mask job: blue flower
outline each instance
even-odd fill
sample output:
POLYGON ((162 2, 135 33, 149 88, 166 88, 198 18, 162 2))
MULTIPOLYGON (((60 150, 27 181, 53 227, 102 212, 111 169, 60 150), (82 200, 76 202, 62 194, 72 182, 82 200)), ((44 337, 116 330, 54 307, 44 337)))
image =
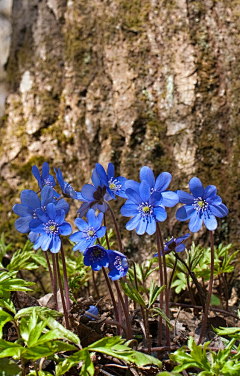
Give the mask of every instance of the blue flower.
POLYGON ((47 251, 48 249, 53 253, 58 253, 61 246, 61 242, 60 235, 66 236, 71 234, 72 230, 71 225, 65 221, 65 212, 63 209, 57 210, 53 202, 46 205, 46 209, 45 213, 42 209, 36 209, 36 214, 38 219, 34 219, 30 222, 29 226, 32 231, 36 233, 40 234, 33 247, 35 249, 41 248, 43 251, 47 251))
POLYGON ((39 170, 35 164, 32 168, 32 172, 34 176, 38 182, 39 188, 42 190, 44 186, 48 186, 53 187, 56 185, 55 180, 53 176, 49 174, 49 166, 47 162, 44 162, 42 168, 42 174, 41 176, 39 170))
POLYGON ((58 170, 57 170, 54 168, 55 173, 57 178, 57 180, 61 188, 63 196, 70 197, 74 199, 79 199, 79 196, 81 199, 81 194, 73 189, 71 185, 63 180, 63 176, 61 171, 58 167, 58 170))
POLYGON ((97 307, 92 305, 90 305, 89 309, 85 312, 84 316, 85 316, 92 320, 94 320, 96 319, 92 317, 87 314, 90 313, 96 316, 97 316, 99 312, 97 307))
POLYGON ((96 171, 96 169, 94 169, 92 173, 92 179, 93 185, 89 184, 85 184, 82 189, 78 199, 85 202, 81 205, 81 206, 78 211, 80 217, 84 216, 87 211, 91 208, 95 210, 97 209, 104 213, 105 212, 106 212, 108 207, 106 203, 103 201, 108 201, 112 199, 111 195, 110 194, 106 192, 106 188, 102 182, 101 181, 96 171))
POLYGON ((87 222, 81 218, 76 218, 75 223, 80 231, 75 233, 70 236, 70 240, 78 243, 73 247, 73 251, 80 250, 81 253, 87 248, 93 245, 97 239, 104 236, 106 231, 106 227, 101 225, 103 218, 103 213, 99 213, 99 215, 95 218, 95 212, 92 208, 86 213, 87 222))
POLYGON ((108 164, 107 175, 102 165, 98 163, 97 163, 95 167, 98 175, 101 181, 105 186, 107 191, 113 199, 115 199, 115 195, 125 198, 127 198, 124 187, 127 180, 126 178, 121 176, 117 178, 114 178, 114 174, 115 170, 114 165, 111 163, 108 164))
MULTIPOLYGON (((178 238, 174 238, 172 237, 169 241, 164 244, 164 253, 167 254, 173 251, 177 252, 178 253, 184 251, 185 247, 185 244, 182 243, 191 235, 188 233, 183 236, 178 238)), ((158 257, 158 253, 157 253, 152 257, 158 257)), ((162 251, 161 254, 162 256, 162 251)))
MULTIPOLYGON (((150 187, 151 193, 158 192, 159 194, 159 200, 158 205, 161 205, 165 207, 172 207, 176 205, 179 201, 178 195, 174 192, 170 191, 166 191, 172 179, 172 175, 168 172, 163 172, 158 176, 156 180, 155 179, 153 172, 149 167, 143 166, 140 171, 139 175, 142 182, 143 180, 147 181, 150 187)), ((131 188, 137 192, 139 191, 140 183, 132 180, 128 180, 125 184, 125 189, 131 188)))
POLYGON ((109 271, 108 275, 111 279, 113 281, 117 280, 126 275, 129 267, 128 264, 127 259, 124 254, 121 253, 121 252, 110 250, 108 250, 109 263, 109 267, 110 273, 109 271))
MULTIPOLYGON (((64 199, 58 200, 58 201, 54 199, 55 193, 53 189, 49 186, 45 186, 41 192, 41 202, 38 196, 34 191, 30 190, 23 190, 21 193, 21 204, 16 204, 13 206, 13 210, 16 214, 20 216, 15 222, 15 229, 21 233, 27 233, 30 231, 29 224, 32 219, 37 219, 36 210, 41 208, 44 212, 48 203, 53 202, 57 210, 63 209, 67 215, 69 209, 69 205, 64 199)), ((34 243, 38 239, 38 234, 31 232, 29 234, 30 241, 34 243)))
POLYGON ((200 230, 202 226, 203 221, 208 230, 212 231, 217 228, 217 221, 215 217, 222 218, 228 214, 228 210, 226 206, 222 202, 221 198, 217 194, 217 190, 214 185, 210 185, 204 188, 201 182, 197 177, 193 177, 189 183, 189 187, 192 194, 190 194, 180 190, 176 191, 179 197, 179 202, 186 204, 177 210, 176 214, 176 218, 180 221, 184 221, 190 219, 189 224, 189 228, 191 232, 196 232, 200 230))
POLYGON ((151 188, 149 184, 146 180, 142 180, 138 187, 138 192, 131 188, 126 189, 126 193, 129 199, 127 201, 121 208, 121 215, 128 217, 133 217, 126 225, 126 229, 130 231, 136 228, 136 232, 139 236, 146 232, 151 236, 156 230, 156 222, 160 222, 164 221, 167 217, 166 211, 164 207, 159 205, 161 197, 160 193, 155 191, 151 193, 151 188))
POLYGON ((84 258, 84 264, 87 266, 91 266, 94 271, 98 271, 99 270, 103 267, 107 267, 109 265, 109 261, 108 252, 105 248, 99 245, 96 245, 89 247, 85 250, 83 254, 84 258))

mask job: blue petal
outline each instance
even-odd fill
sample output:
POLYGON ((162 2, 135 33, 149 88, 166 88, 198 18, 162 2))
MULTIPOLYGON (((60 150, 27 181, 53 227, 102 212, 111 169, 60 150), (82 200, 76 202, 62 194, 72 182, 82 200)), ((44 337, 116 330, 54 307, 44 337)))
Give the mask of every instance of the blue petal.
POLYGON ((26 205, 34 209, 41 207, 40 199, 39 198, 37 194, 32 190, 23 190, 21 193, 21 203, 24 205, 26 205))
POLYGON ((214 185, 210 185, 206 187, 204 191, 203 199, 206 199, 208 197, 217 195, 217 189, 214 185))
POLYGON ((197 211, 195 209, 195 211, 192 215, 189 222, 189 228, 191 232, 196 232, 200 230, 202 226, 202 217, 201 219, 197 211))
POLYGON ((36 214, 40 220, 44 223, 47 223, 49 220, 49 218, 46 212, 42 212, 44 211, 41 209, 37 209, 36 212, 36 214))
POLYGON ((184 221, 189 219, 194 213, 196 211, 192 205, 185 205, 183 206, 177 210, 176 215, 176 219, 180 221, 184 221))
POLYGON ((215 216, 208 211, 207 213, 207 210, 204 214, 203 219, 205 225, 208 230, 212 231, 216 229, 218 224, 217 225, 217 221, 215 217, 215 216))
POLYGON ((207 202, 211 205, 215 205, 217 206, 221 204, 222 202, 222 201, 221 197, 217 196, 211 196, 207 198, 206 201, 207 202))
POLYGON ((76 218, 75 221, 74 221, 79 230, 81 231, 85 230, 88 226, 88 225, 85 220, 84 220, 81 218, 76 218))
POLYGON ((45 234, 41 235, 41 248, 43 251, 47 251, 49 248, 50 244, 52 240, 52 236, 49 234, 45 234))
POLYGON ((132 205, 123 205, 120 210, 121 214, 124 216, 129 217, 137 215, 139 213, 138 209, 138 205, 134 204, 130 204, 132 205))
POLYGON ((168 187, 172 179, 172 175, 168 172, 163 172, 157 177, 154 189, 157 191, 161 192, 165 191, 168 187))
POLYGON ((93 185, 87 184, 85 184, 82 189, 81 192, 81 193, 83 197, 84 198, 90 201, 95 201, 94 197, 93 196, 93 195, 96 190, 96 189, 93 185))
POLYGON ((108 274, 108 277, 113 281, 119 280, 122 276, 122 274, 117 268, 113 268, 113 270, 112 268, 108 274))
POLYGON ((40 189, 42 189, 42 182, 39 170, 37 167, 38 166, 33 165, 32 169, 32 173, 36 179, 39 185, 40 189))
POLYGON ((188 233, 184 235, 183 236, 176 239, 176 244, 178 244, 187 239, 190 235, 190 233, 188 233))
POLYGON ((42 180, 44 180, 48 178, 49 176, 49 166, 47 162, 44 162, 42 168, 42 180))
POLYGON ((59 225, 61 225, 64 221, 65 217, 65 213, 64 210, 60 210, 56 212, 58 213, 57 214, 55 218, 55 223, 59 225))
POLYGON ((100 228, 103 218, 104 214, 103 213, 99 213, 95 220, 95 222, 94 226, 93 226, 95 230, 98 230, 100 228))
POLYGON ((94 227, 96 219, 95 215, 95 211, 93 209, 89 209, 89 210, 86 215, 87 220, 88 224, 92 227, 94 227))
POLYGON ((155 220, 153 216, 151 216, 148 221, 147 225, 146 232, 150 235, 154 234, 156 231, 156 224, 155 220))
POLYGON ((32 220, 29 224, 29 228, 30 228, 32 232, 40 234, 44 234, 45 232, 45 224, 43 222, 38 219, 36 219, 32 220))
POLYGON ((164 191, 166 192, 162 192, 162 199, 161 204, 164 206, 168 207, 172 207, 176 205, 179 201, 179 197, 178 197, 177 193, 170 191, 164 191))
POLYGON ((78 210, 77 213, 79 213, 79 216, 82 217, 83 217, 90 207, 91 203, 89 202, 84 202, 78 210))
POLYGON ((54 192, 53 188, 49 186, 46 186, 42 189, 41 194, 41 206, 43 207, 47 206, 47 204, 53 201, 54 193, 54 192))
POLYGON ((69 240, 73 242, 77 242, 81 241, 84 237, 85 234, 81 231, 79 231, 70 235, 69 240))
POLYGON ((57 211, 63 209, 66 215, 69 211, 70 206, 69 205, 63 198, 58 201, 57 202, 55 206, 56 206, 56 209, 57 211))
POLYGON ((51 220, 55 220, 57 211, 56 212, 56 207, 53 203, 49 203, 46 208, 46 212, 51 220))
POLYGON ((142 217, 141 217, 136 229, 136 233, 139 235, 141 235, 145 233, 146 231, 147 226, 147 222, 146 218, 142 217))
POLYGON ((127 230, 130 231, 136 228, 141 218, 141 216, 142 215, 138 214, 127 222, 126 227, 127 230))
POLYGON ((132 189, 131 188, 127 188, 125 192, 126 194, 130 199, 132 201, 136 204, 140 205, 142 204, 142 200, 138 193, 132 189))
POLYGON ((83 239, 82 239, 73 247, 73 251, 75 251, 79 250, 80 252, 84 252, 86 249, 87 248, 93 244, 95 240, 96 239, 90 240, 86 240, 86 238, 83 239))
POLYGON ((204 189, 202 183, 199 178, 195 177, 194 177, 190 180, 189 185, 189 187, 191 192, 196 198, 200 197, 202 198, 204 194, 204 189))
POLYGON ((160 207, 155 207, 154 209, 154 213, 155 217, 158 222, 162 222, 166 220, 167 216, 167 212, 166 211, 163 207, 159 206, 160 207))
POLYGON ((108 179, 109 180, 112 178, 114 178, 115 170, 114 166, 111 162, 110 164, 109 162, 107 171, 108 179))
POLYGON ((99 238, 103 237, 105 235, 106 231, 106 227, 104 226, 103 226, 96 232, 96 236, 99 238))
POLYGON ((108 180, 107 175, 102 165, 98 163, 97 162, 95 166, 96 170, 97 174, 98 174, 100 179, 105 186, 108 186, 108 180))
POLYGON ((33 215, 33 209, 25 205, 20 204, 16 204, 14 205, 12 211, 13 209, 14 213, 22 217, 31 216, 33 215))
POLYGON ((71 234, 72 230, 72 229, 71 225, 67 222, 63 222, 59 228, 59 234, 62 235, 66 236, 71 234))
POLYGON ((50 186, 53 187, 56 185, 54 177, 51 175, 49 175, 48 179, 50 183, 50 186))
POLYGON ((218 206, 211 205, 211 211, 214 216, 221 218, 225 217, 228 213, 229 212, 227 207, 223 204, 222 204, 218 206))
POLYGON ((99 187, 98 186, 102 187, 102 185, 99 177, 95 168, 92 172, 92 178, 91 176, 92 182, 95 188, 99 187))
POLYGON ((56 236, 53 236, 51 245, 50 246, 50 251, 53 253, 58 253, 60 251, 61 245, 61 241, 59 236, 58 235, 54 235, 56 236))
POLYGON ((140 185, 139 190, 139 196, 141 197, 142 201, 147 202, 149 199, 151 195, 151 192, 150 187, 147 181, 145 180, 143 180, 140 185))
POLYGON ((96 205, 99 210, 104 213, 107 211, 108 207, 106 203, 101 204, 97 203, 97 205, 96 205))
POLYGON ((85 312, 84 316, 85 316, 91 319, 91 320, 95 320, 94 318, 86 314, 89 313, 90 313, 96 316, 98 315, 98 308, 92 305, 91 304, 88 310, 88 311, 85 312))
POLYGON ((176 248, 175 251, 178 253, 184 251, 185 247, 185 244, 181 243, 183 244, 179 244, 176 248))
POLYGON ((25 233, 29 232, 30 228, 29 227, 29 223, 31 222, 32 218, 32 216, 25 216, 27 217, 22 217, 18 218, 15 222, 15 227, 17 231, 21 233, 25 233))
POLYGON ((137 192, 138 193, 139 191, 140 183, 133 180, 127 180, 125 183, 125 191, 130 188, 137 192))
POLYGON ((189 205, 193 204, 194 202, 194 197, 190 194, 186 192, 179 190, 176 191, 176 192, 179 198, 179 202, 182 203, 189 205))
POLYGON ((39 236, 40 235, 31 231, 29 234, 29 236, 28 236, 30 241, 33 243, 35 243, 39 236))
POLYGON ((81 201, 85 201, 85 200, 82 195, 81 192, 76 192, 77 196, 76 197, 77 200, 81 201))
POLYGON ((43 234, 40 236, 38 238, 35 243, 33 247, 34 250, 36 250, 40 248, 42 243, 42 239, 44 240, 47 235, 45 232, 44 234, 43 234))
POLYGON ((146 180, 149 184, 150 188, 154 188, 155 182, 155 178, 153 172, 150 167, 144 166, 143 166, 140 171, 140 180, 146 180))

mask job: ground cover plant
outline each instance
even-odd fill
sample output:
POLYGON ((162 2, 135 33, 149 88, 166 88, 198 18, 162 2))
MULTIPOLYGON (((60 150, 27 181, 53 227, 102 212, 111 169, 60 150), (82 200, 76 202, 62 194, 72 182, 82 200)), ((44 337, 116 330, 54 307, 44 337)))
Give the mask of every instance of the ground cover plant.
POLYGON ((109 162, 107 172, 98 162, 92 173, 92 184, 85 184, 80 191, 75 191, 69 183, 65 182, 60 169, 55 169, 56 179, 50 173, 48 164, 44 162, 41 170, 33 165, 32 172, 37 182, 36 191, 25 189, 20 194, 21 203, 14 204, 13 211, 17 215, 15 229, 23 234, 28 234, 29 239, 23 248, 16 250, 13 244, 6 245, 2 234, 0 245, 0 375, 56 375, 167 375, 238 375, 240 354, 238 316, 229 305, 229 278, 234 272, 234 261, 238 252, 232 245, 214 244, 214 231, 218 225, 217 218, 224 218, 229 212, 218 195, 215 185, 210 185, 205 188, 197 177, 192 177, 189 183, 190 193, 179 190, 175 192, 168 190, 173 176, 165 171, 156 177, 148 166, 141 167, 139 182, 116 176, 113 164, 109 162), (120 229, 111 204, 118 196, 124 201, 120 211, 122 216, 130 218, 126 224, 127 231, 135 231, 140 236, 146 234, 155 237, 156 249, 151 258, 140 264, 128 259, 124 253, 120 229), (179 221, 189 221, 189 232, 163 241, 162 228, 167 217, 167 209, 180 203, 185 204, 177 208, 176 217, 179 221), (198 232, 204 224, 209 231, 210 247, 206 249, 192 242, 192 233, 198 232), (74 230, 66 218, 73 200, 79 201, 74 230), (50 280, 51 293, 47 294, 45 281, 50 280), (108 227, 111 219, 114 228, 108 227))

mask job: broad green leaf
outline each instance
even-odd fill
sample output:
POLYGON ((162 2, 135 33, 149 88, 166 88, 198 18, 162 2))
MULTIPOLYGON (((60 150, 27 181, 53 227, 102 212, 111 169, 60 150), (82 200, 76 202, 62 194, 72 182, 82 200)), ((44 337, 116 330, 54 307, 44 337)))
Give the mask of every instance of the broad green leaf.
POLYGON ((24 349, 25 348, 20 345, 16 343, 9 342, 2 339, 0 339, 0 358, 13 357, 13 359, 20 359, 21 354, 23 351, 24 349))
MULTIPOLYGON (((48 327, 53 330, 57 329, 61 334, 62 335, 62 339, 68 340, 78 345, 80 344, 80 340, 78 336, 69 330, 64 327, 64 326, 57 322, 54 318, 50 317, 49 316, 48 323, 48 327)), ((46 318, 41 312, 39 315, 43 321, 47 319, 46 318)))
MULTIPOLYGON (((27 346, 30 347, 34 346, 35 345, 39 345, 39 338, 41 335, 44 329, 48 324, 48 320, 50 319, 45 319, 47 320, 41 321, 38 323, 36 325, 30 332, 29 337, 27 342, 27 346)), ((55 338, 50 338, 50 340, 54 339, 55 338)), ((44 335, 40 338, 42 339, 44 336, 44 335)), ((22 320, 24 319, 23 317, 22 320)), ((43 342, 44 344, 44 339, 43 342)), ((47 342, 47 339, 46 340, 47 342)))
POLYGON ((0 300, 0 307, 8 309, 9 311, 15 314, 16 312, 13 302, 11 301, 10 296, 9 298, 1 299, 0 300))
POLYGON ((76 347, 67 343, 60 341, 54 340, 56 341, 50 341, 44 344, 42 344, 38 346, 34 346, 30 348, 24 348, 23 355, 24 359, 29 360, 35 361, 41 358, 52 356, 57 353, 62 352, 68 351, 72 351, 76 350, 76 347))
POLYGON ((3 335, 2 330, 4 326, 6 323, 14 320, 12 316, 8 313, 4 311, 1 308, 0 310, 0 337, 1 339, 3 335))
POLYGON ((0 376, 20 376, 21 374, 21 370, 17 364, 12 360, 7 358, 3 359, 0 359, 0 376))
POLYGON ((46 307, 37 306, 35 307, 30 307, 21 309, 15 316, 15 318, 16 320, 22 317, 29 317, 32 313, 34 309, 39 316, 40 312, 42 315, 43 313, 45 317, 44 319, 48 318, 49 317, 57 318, 58 317, 62 317, 63 315, 63 314, 54 310, 52 310, 46 307))

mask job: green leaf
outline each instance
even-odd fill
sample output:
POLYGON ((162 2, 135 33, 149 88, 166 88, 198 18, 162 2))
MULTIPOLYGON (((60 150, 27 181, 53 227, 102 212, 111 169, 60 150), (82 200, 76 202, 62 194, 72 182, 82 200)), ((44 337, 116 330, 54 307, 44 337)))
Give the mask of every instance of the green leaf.
POLYGON ((151 312, 152 312, 156 313, 152 316, 157 316, 155 315, 159 316, 159 315, 163 317, 167 324, 170 329, 171 329, 171 325, 170 320, 162 310, 158 307, 153 307, 152 309, 151 307, 151 312))
POLYGON ((34 346, 30 348, 24 348, 23 355, 24 359, 29 360, 35 361, 41 358, 49 357, 54 355, 55 354, 60 352, 71 351, 75 351, 76 347, 67 343, 60 341, 54 340, 56 341, 50 341, 44 344, 42 344, 38 346, 34 346))
POLYGON ((219 306, 221 302, 220 303, 220 299, 216 296, 217 295, 211 294, 211 298, 210 305, 214 305, 219 306))
POLYGON ((0 376, 20 376, 21 374, 21 370, 16 363, 12 360, 6 358, 4 359, 0 359, 0 376))
MULTIPOLYGON (((78 336, 67 329, 62 325, 55 320, 54 318, 50 317, 48 319, 48 327, 53 330, 57 329, 61 334, 62 337, 60 338, 67 340, 68 340, 78 345, 80 344, 80 340, 78 336)), ((42 320, 46 320, 46 317, 41 313, 40 312, 39 316, 42 320)))
POLYGON ((160 287, 158 287, 154 282, 152 278, 151 282, 149 294, 149 302, 148 307, 150 308, 154 303, 159 296, 161 292, 165 289, 166 286, 164 285, 160 287))
POLYGON ((45 319, 49 317, 57 318, 58 317, 62 317, 63 315, 63 314, 54 310, 52 310, 46 307, 37 306, 33 307, 30 307, 22 309, 15 315, 15 320, 16 320, 22 317, 29 317, 32 313, 34 309, 39 316, 40 312, 42 314, 46 317, 43 319, 45 319))
POLYGON ((53 374, 49 372, 45 371, 38 371, 38 373, 35 372, 37 371, 32 371, 27 375, 30 376, 38 376, 36 375, 41 376, 53 376, 53 374))
POLYGON ((8 313, 4 311, 1 308, 0 311, 0 338, 2 338, 3 332, 2 334, 2 330, 4 326, 6 323, 14 320, 12 316, 8 313))
POLYGON ((143 307, 145 308, 147 307, 145 302, 141 295, 135 287, 132 288, 127 282, 122 279, 121 278, 120 282, 123 290, 127 296, 131 298, 131 299, 139 304, 143 307))
POLYGON ((2 339, 0 339, 0 358, 13 357, 13 359, 20 359, 21 354, 23 351, 24 349, 25 348, 20 345, 16 343, 9 342, 2 339))
POLYGON ((9 311, 15 314, 16 312, 13 302, 11 301, 10 296, 9 298, 1 299, 0 300, 0 307, 8 309, 9 311))

